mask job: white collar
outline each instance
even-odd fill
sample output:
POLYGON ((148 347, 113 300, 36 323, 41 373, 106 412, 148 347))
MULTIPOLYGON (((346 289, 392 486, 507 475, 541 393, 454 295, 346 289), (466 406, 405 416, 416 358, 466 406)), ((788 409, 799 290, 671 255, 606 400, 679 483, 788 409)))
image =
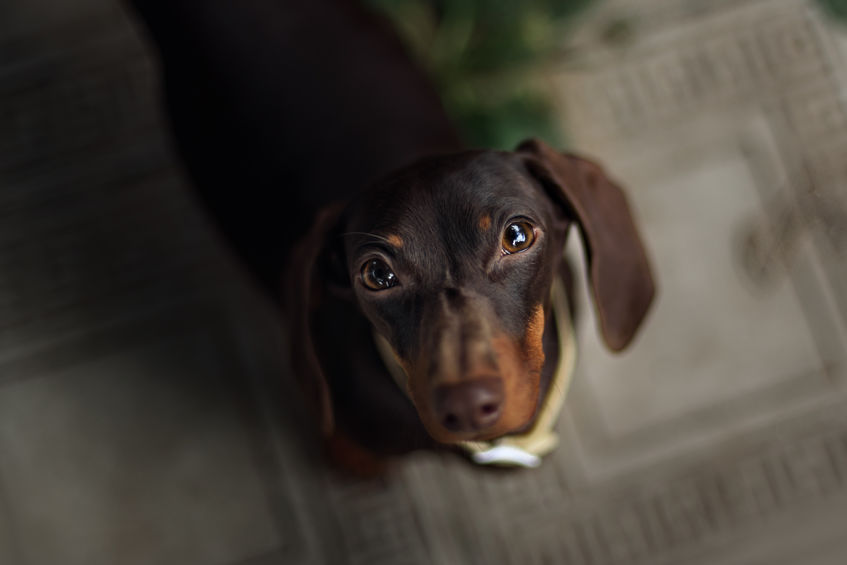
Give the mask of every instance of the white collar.
MULTIPOLYGON (((468 453, 476 464, 538 468, 543 456, 549 454, 558 444, 558 436, 554 429, 573 375, 576 359, 575 332, 564 285, 560 279, 556 277, 551 288, 552 311, 559 337, 559 356, 553 377, 533 427, 525 433, 509 435, 489 441, 466 441, 457 444, 468 453)), ((387 340, 375 332, 374 338, 383 362, 400 388, 405 392, 407 377, 387 340)))

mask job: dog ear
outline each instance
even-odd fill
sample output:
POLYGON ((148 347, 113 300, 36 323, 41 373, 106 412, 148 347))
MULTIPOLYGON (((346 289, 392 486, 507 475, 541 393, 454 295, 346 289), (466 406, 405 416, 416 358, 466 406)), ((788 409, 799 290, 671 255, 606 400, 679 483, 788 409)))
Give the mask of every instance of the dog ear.
POLYGON ((352 293, 347 276, 340 271, 343 267, 343 258, 337 255, 341 252, 337 234, 343 207, 339 204, 326 207, 318 213, 308 234, 293 247, 281 285, 283 310, 288 331, 292 369, 319 420, 323 437, 330 437, 335 429, 332 402, 329 387, 317 353, 313 328, 313 314, 328 294, 336 296, 352 293))
POLYGON ((557 203, 572 214, 581 227, 587 257, 590 282, 604 340, 611 350, 620 351, 629 344, 645 316, 655 294, 655 286, 648 259, 623 191, 604 172, 598 165, 578 156, 559 153, 538 139, 531 139, 520 144, 516 151, 523 155, 528 170, 545 188, 557 203))

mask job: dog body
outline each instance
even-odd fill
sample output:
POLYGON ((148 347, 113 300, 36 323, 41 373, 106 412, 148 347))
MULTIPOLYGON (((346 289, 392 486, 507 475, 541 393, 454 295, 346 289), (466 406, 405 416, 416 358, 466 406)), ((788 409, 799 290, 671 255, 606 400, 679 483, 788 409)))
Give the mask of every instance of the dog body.
POLYGON ((431 86, 406 55, 389 29, 354 2, 289 3, 269 1, 250 3, 135 0, 162 54, 168 105, 180 149, 200 193, 243 260, 281 301, 289 328, 293 367, 316 411, 335 458, 350 468, 365 459, 423 448, 492 440, 532 429, 545 398, 561 351, 550 298, 555 278, 570 279, 562 253, 571 224, 579 224, 586 245, 592 291, 604 338, 613 351, 628 345, 653 298, 654 287, 647 258, 621 190, 598 166, 576 156, 559 154, 540 141, 528 141, 514 152, 464 151, 431 86), (405 380, 396 383, 377 344, 382 339, 405 380))

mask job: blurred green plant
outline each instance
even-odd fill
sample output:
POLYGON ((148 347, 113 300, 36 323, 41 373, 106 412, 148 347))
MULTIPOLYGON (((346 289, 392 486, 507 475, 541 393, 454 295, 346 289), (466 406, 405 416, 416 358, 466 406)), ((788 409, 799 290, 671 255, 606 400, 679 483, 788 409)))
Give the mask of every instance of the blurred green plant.
POLYGON ((847 0, 817 0, 817 1, 827 13, 834 17, 842 23, 847 23, 847 0))
MULTIPOLYGON (((564 55, 561 50, 574 19, 595 0, 367 0, 372 7, 385 14, 395 25, 411 51, 434 79, 446 109, 469 145, 510 150, 522 139, 535 135, 559 146, 563 145, 563 133, 557 125, 549 95, 539 84, 539 76, 554 56, 560 61, 564 55)), ((632 31, 627 20, 610 22, 605 39, 611 44, 626 44, 632 31)), ((847 24, 847 0, 816 0, 825 12, 840 22, 847 24)))
POLYGON ((466 142, 472 146, 511 149, 525 137, 536 136, 558 145, 563 141, 553 114, 553 106, 544 90, 538 87, 538 73, 561 46, 563 37, 573 20, 592 0, 369 0, 370 4, 392 20, 412 52, 433 77, 446 109, 464 136, 466 142))

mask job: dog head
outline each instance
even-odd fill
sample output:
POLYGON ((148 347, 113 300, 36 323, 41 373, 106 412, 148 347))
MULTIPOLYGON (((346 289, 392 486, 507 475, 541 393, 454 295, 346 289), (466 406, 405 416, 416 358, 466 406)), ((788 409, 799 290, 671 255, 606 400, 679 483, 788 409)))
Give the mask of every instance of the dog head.
MULTIPOLYGON (((308 279, 328 287, 323 290, 353 301, 378 334, 385 338, 407 376, 408 393, 428 433, 440 443, 491 439, 527 428, 533 420, 539 402, 541 373, 545 359, 542 343, 554 273, 558 272, 570 224, 577 223, 582 230, 592 291, 603 337, 611 350, 626 348, 644 317, 655 292, 647 258, 622 191, 594 164, 576 156, 559 154, 541 142, 533 140, 522 144, 515 152, 477 151, 424 159, 379 182, 317 228, 328 234, 309 270, 323 270, 321 276, 308 279)), ((325 386, 320 395, 325 411, 329 409, 325 386)))

